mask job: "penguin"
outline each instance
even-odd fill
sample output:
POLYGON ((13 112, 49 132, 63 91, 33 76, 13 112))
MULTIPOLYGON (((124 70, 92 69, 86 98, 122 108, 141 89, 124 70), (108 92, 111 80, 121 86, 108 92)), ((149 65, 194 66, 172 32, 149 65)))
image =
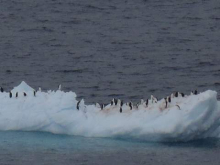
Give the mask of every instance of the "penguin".
POLYGON ((81 100, 77 102, 77 106, 76 107, 78 111, 79 109, 79 105, 81 101, 81 100))
POLYGON ((185 94, 183 93, 180 94, 182 95, 180 96, 185 97, 185 94))
POLYGON ((153 103, 157 103, 158 99, 152 95, 151 96, 151 102, 153 103))
POLYGON ((146 101, 146 107, 148 107, 148 98, 146 101))
POLYGON ((155 98, 155 103, 159 102, 158 101, 158 98, 156 96, 155 98))
POLYGON ((165 102, 165 109, 168 107, 168 103, 166 98, 164 98, 165 102))
POLYGON ((178 92, 175 92, 175 97, 178 97, 178 92))
POLYGON ((114 104, 114 100, 111 101, 111 106, 114 104))
POLYGON ((10 98, 12 98, 12 92, 10 92, 9 95, 10 98))
POLYGON ((120 113, 122 113, 122 107, 120 107, 120 113))
POLYGON ((101 110, 103 110, 105 106, 103 103, 101 106, 101 110))
POLYGON ((155 96, 151 95, 151 101, 153 104, 154 97, 155 96))
POLYGON ((171 97, 168 97, 168 102, 171 103, 171 97))
POLYGON ((198 94, 197 90, 195 90, 194 93, 196 96, 198 94))
POLYGON ((129 105, 131 111, 132 109, 132 102, 129 102, 129 105))
POLYGON ((28 95, 24 92, 25 93, 23 93, 25 97, 28 95))
POLYGON ((38 91, 41 92, 42 91, 41 88, 40 86, 38 91))
POLYGON ((61 90, 61 83, 58 87, 58 90, 61 90))
POLYGON ((34 98, 36 95, 36 91, 34 89, 33 94, 34 92, 34 98))
POLYGON ((16 98, 18 98, 18 92, 16 92, 16 98))
POLYGON ((1 86, 0 90, 3 94, 4 90, 1 86))
POLYGON ((117 105, 118 101, 119 100, 115 99, 114 100, 115 105, 117 105))

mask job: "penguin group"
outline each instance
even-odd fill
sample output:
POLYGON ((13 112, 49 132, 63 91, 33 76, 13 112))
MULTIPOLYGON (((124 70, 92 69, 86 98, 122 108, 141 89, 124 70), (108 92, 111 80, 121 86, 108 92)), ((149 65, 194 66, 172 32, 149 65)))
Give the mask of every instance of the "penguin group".
MULTIPOLYGON (((174 92, 160 100, 158 100, 158 98, 152 95, 151 94, 150 99, 145 99, 147 100, 141 99, 139 103, 134 104, 134 103, 130 101, 130 102, 124 104, 122 100, 114 98, 110 101, 110 103, 105 106, 106 105, 102 104, 96 103, 96 107, 101 109, 102 110, 118 109, 118 111, 122 114, 124 109, 128 110, 134 110, 145 109, 156 104, 160 104, 160 110, 164 110, 169 108, 172 106, 176 106, 177 108, 177 109, 181 110, 180 104, 179 106, 178 104, 172 105, 174 104, 173 99, 178 98, 184 98, 188 96, 183 93, 179 92, 174 92)), ((190 95, 197 95, 199 91, 195 90, 193 91, 192 91, 190 95)))
MULTIPOLYGON (((13 96, 12 92, 10 90, 9 94, 9 98, 12 98, 13 96)), ((26 92, 22 92, 21 96, 22 95, 25 97, 27 97, 27 93, 26 92)), ((19 94, 20 93, 16 92, 14 97, 17 98, 18 98, 19 94)), ((36 91, 34 89, 33 94, 33 96, 36 97, 36 91)))
MULTIPOLYGON (((26 92, 21 92, 23 93, 19 95, 23 96, 22 95, 25 97, 27 97, 27 93, 26 92)), ((12 98, 13 96, 12 92, 10 90, 9 94, 9 98, 12 98)), ((33 96, 36 97, 36 92, 37 94, 36 90, 33 90, 33 96)), ((18 98, 19 94, 17 91, 15 94, 15 98, 18 98)), ((4 90, 1 86, 0 88, 0 92, 3 93, 4 91, 4 90)), ((61 90, 61 83, 58 87, 58 90, 61 90)), ((39 87, 38 92, 39 92, 43 91, 41 89, 41 87, 39 87)))
MULTIPOLYGON (((140 102, 139 102, 135 104, 131 101, 128 102, 124 104, 123 100, 118 99, 114 98, 110 101, 110 103, 106 105, 97 103, 96 104, 95 106, 101 110, 108 110, 115 109, 119 111, 119 113, 123 113, 124 109, 126 111, 138 110, 141 109, 145 109, 159 103, 161 104, 160 107, 161 110, 164 110, 170 107, 171 106, 173 106, 172 101, 174 99, 180 97, 182 97, 183 98, 188 96, 183 93, 178 92, 174 92, 170 94, 172 95, 167 96, 164 98, 160 100, 158 100, 158 98, 152 95, 151 95, 149 99, 143 100, 145 99, 141 99, 140 102)), ((25 92, 19 92, 21 93, 16 92, 14 97, 17 98, 20 96, 26 97, 31 94, 30 93, 28 94, 25 92)), ((33 96, 36 97, 37 93, 37 92, 41 92, 41 88, 40 86, 38 91, 33 90, 33 96)), ((198 91, 196 90, 192 91, 191 91, 190 95, 198 95, 198 91)), ((80 110, 80 106, 81 100, 77 102, 76 107, 77 110, 80 110)), ((9 94, 9 98, 13 98, 13 94, 10 90, 9 94)), ((175 106, 180 110, 182 110, 181 109, 180 105, 176 104, 175 106)), ((0 92, 3 93, 4 91, 4 90, 1 86, 0 88, 0 92)), ((58 90, 61 90, 61 83, 58 87, 58 90)))

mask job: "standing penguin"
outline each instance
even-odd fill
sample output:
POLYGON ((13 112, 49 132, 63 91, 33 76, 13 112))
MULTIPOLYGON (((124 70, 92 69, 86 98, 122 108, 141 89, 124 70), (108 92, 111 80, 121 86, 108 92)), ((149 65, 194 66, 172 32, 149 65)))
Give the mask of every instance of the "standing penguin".
POLYGON ((4 90, 1 86, 0 90, 3 94, 4 90))
POLYGON ((198 94, 197 90, 195 90, 194 93, 196 96, 198 94))
POLYGON ((132 109, 132 102, 129 102, 129 105, 131 111, 132 109))
POLYGON ((122 108, 123 104, 123 100, 121 100, 121 103, 120 105, 122 108))
POLYGON ((12 92, 10 92, 9 95, 10 98, 12 98, 12 92))
POLYGON ((36 91, 34 89, 33 94, 34 92, 34 98, 36 95, 36 91))
POLYGON ((157 103, 157 98, 152 95, 151 96, 151 103, 157 103))
POLYGON ((77 102, 77 106, 76 107, 78 111, 79 109, 79 105, 81 101, 81 100, 77 102))
POLYGON ((166 98, 164 98, 165 102, 165 109, 168 107, 168 103, 166 98))
POLYGON ((28 95, 24 92, 25 93, 23 93, 25 97, 28 95))
POLYGON ((168 100, 168 102, 171 103, 171 97, 169 95, 168 100))
POLYGON ((146 107, 148 107, 148 98, 146 101, 146 107))
POLYGON ((178 97, 178 92, 175 92, 175 97, 178 97))
POLYGON ((123 100, 121 100, 120 105, 120 113, 122 113, 123 100))
POLYGON ((182 97, 185 97, 185 94, 183 93, 181 93, 182 97))
POLYGON ((114 100, 115 105, 117 105, 118 101, 119 100, 115 99, 114 100))
POLYGON ((122 113, 122 107, 120 107, 120 113, 122 113))
POLYGON ((18 92, 16 92, 16 98, 18 98, 18 92))
POLYGON ((101 110, 102 110, 106 107, 105 106, 103 103, 101 106, 101 110))
POLYGON ((114 103, 114 98, 111 102, 111 107, 114 103))

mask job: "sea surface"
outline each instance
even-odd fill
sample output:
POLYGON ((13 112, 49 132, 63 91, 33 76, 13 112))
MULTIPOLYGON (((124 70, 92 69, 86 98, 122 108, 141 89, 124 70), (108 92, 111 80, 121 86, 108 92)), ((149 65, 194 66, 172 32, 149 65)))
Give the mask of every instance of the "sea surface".
MULTIPOLYGON (((84 98, 86 104, 99 103, 109 103, 113 97, 135 102, 147 98, 152 94, 160 98, 164 97, 174 91, 180 91, 186 93, 196 89, 200 92, 209 89, 216 90, 220 99, 220 3, 216 0, 187 0, 183 1, 171 0, 67 0, 0 0, 0 84, 5 90, 9 91, 23 80, 36 89, 40 86, 45 91, 51 89, 55 91, 60 83, 63 91, 75 91, 79 99, 84 98)), ((220 164, 220 141, 216 139, 207 139, 195 142, 166 144, 131 141, 132 140, 89 138, 77 137, 62 135, 55 135, 37 132, 0 132, 0 164, 121 164, 176 164, 199 164, 220 164)))

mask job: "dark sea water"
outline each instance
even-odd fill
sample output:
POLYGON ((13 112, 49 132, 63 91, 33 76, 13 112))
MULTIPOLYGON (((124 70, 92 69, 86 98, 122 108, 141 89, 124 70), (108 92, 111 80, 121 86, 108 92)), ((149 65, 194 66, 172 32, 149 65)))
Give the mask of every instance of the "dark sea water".
MULTIPOLYGON (((195 89, 202 91, 209 89, 220 91, 220 2, 216 0, 187 0, 183 1, 171 0, 139 0, 135 1, 129 0, 36 0, 0 0, 0 84, 9 91, 23 80, 36 89, 40 85, 43 90, 54 89, 61 83, 65 91, 73 90, 79 98, 85 98, 86 104, 96 102, 107 103, 114 97, 126 100, 138 101, 142 98, 146 98, 153 94, 160 98, 164 97, 174 91, 179 91, 187 93, 195 89)), ((161 164, 219 164, 220 145, 218 140, 209 139, 204 141, 179 144, 157 144, 111 139, 95 139, 78 137, 60 136, 42 133, 0 132, 0 164, 161 164)))
POLYGON ((133 141, 116 139, 98 138, 86 138, 73 136, 59 135, 55 135, 47 133, 31 132, 0 132, 0 164, 14 164, 18 165, 29 164, 35 165, 44 164, 55 164, 57 165, 62 164, 69 165, 69 164, 80 165, 85 164, 100 165, 107 164, 105 165, 119 164, 134 165, 138 164, 175 165, 199 165, 203 164, 212 165, 219 165, 220 159, 219 154, 220 146, 220 142, 215 139, 203 140, 194 142, 182 143, 150 143, 133 141))

